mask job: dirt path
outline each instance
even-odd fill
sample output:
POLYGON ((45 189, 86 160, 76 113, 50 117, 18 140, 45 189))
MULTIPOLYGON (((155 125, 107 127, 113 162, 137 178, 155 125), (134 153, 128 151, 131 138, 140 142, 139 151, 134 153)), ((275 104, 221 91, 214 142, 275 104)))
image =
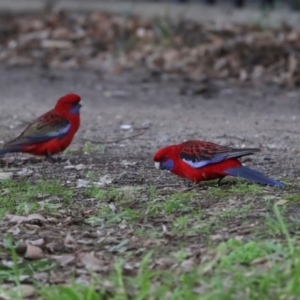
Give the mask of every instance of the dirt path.
MULTIPOLYGON (((37 115, 52 107, 58 97, 69 92, 81 94, 84 104, 82 111, 82 125, 73 144, 82 143, 82 138, 97 140, 112 140, 133 135, 145 129, 145 134, 133 140, 126 140, 109 148, 117 150, 121 148, 123 153, 138 152, 142 149, 150 158, 155 150, 163 145, 192 138, 209 140, 219 143, 241 146, 262 147, 264 155, 273 154, 280 155, 277 159, 285 163, 285 156, 293 156, 295 167, 299 156, 299 90, 255 84, 247 86, 224 81, 203 83, 190 83, 178 78, 163 77, 157 78, 143 73, 115 75, 103 75, 90 71, 49 71, 27 68, 17 68, 7 69, 3 68, 0 72, 0 111, 1 139, 4 141, 20 132, 24 126, 23 121, 28 121, 37 115), (129 131, 121 130, 120 125, 133 125, 129 131)), ((278 169, 274 168, 270 173, 279 174, 278 169)))

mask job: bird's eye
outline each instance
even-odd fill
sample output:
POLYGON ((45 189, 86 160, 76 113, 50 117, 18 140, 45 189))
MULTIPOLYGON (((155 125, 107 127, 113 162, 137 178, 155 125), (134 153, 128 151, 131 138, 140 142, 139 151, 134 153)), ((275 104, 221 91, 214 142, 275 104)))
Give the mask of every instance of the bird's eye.
POLYGON ((166 154, 162 155, 161 159, 163 160, 166 159, 166 154))

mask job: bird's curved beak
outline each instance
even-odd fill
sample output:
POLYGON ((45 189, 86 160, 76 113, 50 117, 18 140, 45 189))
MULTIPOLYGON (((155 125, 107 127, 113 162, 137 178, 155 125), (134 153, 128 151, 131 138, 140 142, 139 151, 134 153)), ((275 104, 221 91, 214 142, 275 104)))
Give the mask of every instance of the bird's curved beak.
POLYGON ((156 169, 160 169, 160 162, 154 162, 155 167, 156 169))

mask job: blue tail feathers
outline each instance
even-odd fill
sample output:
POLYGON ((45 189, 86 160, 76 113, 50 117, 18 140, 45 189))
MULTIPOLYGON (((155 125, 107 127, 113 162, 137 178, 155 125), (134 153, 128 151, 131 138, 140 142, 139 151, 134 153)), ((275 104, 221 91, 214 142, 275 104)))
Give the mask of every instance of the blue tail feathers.
POLYGON ((0 156, 4 155, 5 154, 10 153, 17 152, 21 150, 21 146, 19 145, 10 147, 5 147, 1 149, 0 150, 0 156))
POLYGON ((244 178, 257 183, 283 188, 285 186, 282 182, 269 178, 262 173, 253 169, 243 166, 239 166, 241 167, 231 168, 226 170, 225 172, 229 175, 244 178))

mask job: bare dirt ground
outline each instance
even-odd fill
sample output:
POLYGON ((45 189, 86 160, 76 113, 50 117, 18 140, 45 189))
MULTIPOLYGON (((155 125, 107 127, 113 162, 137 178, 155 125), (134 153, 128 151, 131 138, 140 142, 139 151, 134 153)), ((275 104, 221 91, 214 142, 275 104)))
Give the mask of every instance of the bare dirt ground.
MULTIPOLYGON (((238 147, 260 147, 262 152, 245 160, 248 165, 259 169, 276 178, 288 178, 288 183, 297 182, 299 175, 299 91, 295 88, 281 88, 274 85, 258 84, 243 84, 226 81, 209 81, 205 83, 206 89, 205 93, 198 94, 200 83, 191 82, 179 77, 167 75, 155 76, 143 72, 115 75, 103 74, 86 70, 66 70, 54 71, 28 67, 20 68, 9 68, 3 67, 0 72, 1 79, 0 84, 1 96, 0 109, 1 141, 6 141, 20 133, 33 118, 50 109, 61 95, 71 92, 80 94, 84 102, 81 114, 82 124, 70 149, 78 150, 80 154, 72 153, 67 155, 68 162, 53 165, 46 163, 41 159, 32 164, 21 157, 29 157, 23 154, 6 155, 3 159, 16 173, 26 166, 33 170, 32 181, 41 177, 41 168, 48 178, 81 179, 86 180, 86 171, 75 171, 65 166, 83 164, 95 172, 96 176, 110 175, 117 186, 129 185, 136 186, 142 185, 151 186, 175 185, 176 190, 186 187, 185 181, 171 174, 155 170, 151 159, 156 150, 163 146, 173 143, 181 142, 187 139, 201 139, 238 147), (103 142, 100 151, 82 153, 82 148, 87 140, 103 142), (121 125, 132 125, 130 130, 121 129, 121 125), (135 138, 121 140, 131 136, 135 138)), ((280 198, 288 192, 276 190, 275 195, 280 198)))
POLYGON ((130 153, 138 153, 151 160, 154 153, 161 146, 193 138, 207 140, 239 147, 260 147, 264 151, 255 160, 260 161, 262 168, 267 167, 271 162, 260 160, 260 157, 269 156, 277 163, 284 162, 282 169, 272 168, 270 175, 293 177, 297 169, 299 135, 297 130, 299 125, 299 92, 297 88, 282 88, 278 86, 255 83, 240 83, 236 81, 217 80, 198 83, 168 74, 154 75, 142 71, 115 75, 103 74, 86 70, 67 70, 59 71, 34 68, 11 68, 3 67, 0 74, 1 104, 1 140, 5 141, 19 133, 33 118, 50 109, 61 95, 71 92, 80 94, 84 103, 81 115, 82 124, 72 146, 81 145, 87 140, 107 142, 144 132, 141 136, 106 146, 105 155, 121 154, 126 157, 130 153), (131 125, 131 129, 123 130, 121 125, 131 125))

